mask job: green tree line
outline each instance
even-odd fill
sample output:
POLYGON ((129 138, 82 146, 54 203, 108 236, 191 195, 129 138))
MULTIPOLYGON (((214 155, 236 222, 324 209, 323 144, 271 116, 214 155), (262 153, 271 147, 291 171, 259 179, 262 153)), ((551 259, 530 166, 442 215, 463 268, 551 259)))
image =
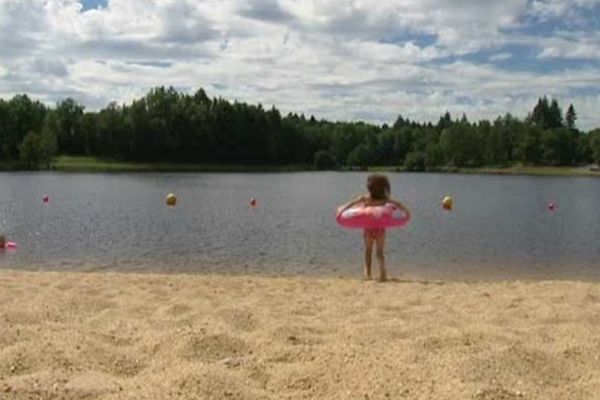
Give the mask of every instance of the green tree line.
POLYGON ((190 95, 171 88, 157 87, 130 104, 112 103, 98 111, 89 111, 72 99, 61 100, 55 107, 47 107, 23 94, 7 100, 0 99, 0 162, 16 164, 24 168, 50 168, 56 155, 82 155, 126 161, 151 162, 212 163, 246 165, 261 165, 310 164, 319 169, 342 167, 403 166, 410 170, 434 170, 449 167, 507 166, 519 163, 529 165, 573 165, 600 161, 600 128, 585 133, 576 128, 577 113, 571 103, 564 114, 556 100, 542 97, 523 121, 507 114, 493 120, 469 121, 465 115, 456 120, 447 112, 435 123, 420 123, 398 116, 392 125, 378 125, 362 122, 331 122, 293 113, 283 116, 274 106, 268 109, 255 105, 208 97, 202 88, 190 95))

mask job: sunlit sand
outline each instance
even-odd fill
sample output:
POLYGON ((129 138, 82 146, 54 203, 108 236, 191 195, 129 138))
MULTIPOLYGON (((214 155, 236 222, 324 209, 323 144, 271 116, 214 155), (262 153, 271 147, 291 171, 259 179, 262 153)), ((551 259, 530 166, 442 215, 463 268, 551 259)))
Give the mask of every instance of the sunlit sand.
POLYGON ((568 281, 479 283, 396 281, 381 283, 351 279, 273 278, 144 274, 30 272, 0 271, 0 399, 48 398, 63 399, 395 399, 594 399, 600 391, 600 284, 568 281))

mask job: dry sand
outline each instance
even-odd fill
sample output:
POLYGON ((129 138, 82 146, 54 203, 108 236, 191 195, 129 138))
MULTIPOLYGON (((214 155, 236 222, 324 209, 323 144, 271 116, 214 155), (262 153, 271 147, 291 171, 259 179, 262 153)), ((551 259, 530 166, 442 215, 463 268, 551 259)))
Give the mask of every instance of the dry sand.
POLYGON ((396 282, 382 283, 345 279, 272 278, 96 273, 31 273, 0 271, 0 399, 484 399, 600 399, 600 284, 568 281, 475 283, 396 282))

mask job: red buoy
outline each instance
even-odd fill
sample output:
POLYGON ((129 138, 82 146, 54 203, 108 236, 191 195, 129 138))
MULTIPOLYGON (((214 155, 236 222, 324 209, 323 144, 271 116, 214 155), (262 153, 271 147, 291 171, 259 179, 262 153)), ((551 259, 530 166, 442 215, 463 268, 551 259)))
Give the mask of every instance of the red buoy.
POLYGON ((254 208, 257 206, 257 202, 255 198, 251 198, 250 201, 250 206, 254 208))

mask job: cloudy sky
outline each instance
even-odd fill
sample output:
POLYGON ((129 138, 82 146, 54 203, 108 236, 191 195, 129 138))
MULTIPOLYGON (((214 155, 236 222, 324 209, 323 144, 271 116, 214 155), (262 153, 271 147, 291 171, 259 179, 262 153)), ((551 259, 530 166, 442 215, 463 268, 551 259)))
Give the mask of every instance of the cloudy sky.
POLYGON ((94 111, 113 101, 127 102, 146 93, 150 87, 164 85, 191 92, 202 86, 210 96, 276 106, 285 113, 291 111, 333 120, 365 120, 378 123, 393 122, 398 114, 420 121, 436 121, 446 109, 456 116, 466 113, 471 120, 494 117, 509 112, 523 118, 541 95, 554 96, 565 109, 571 101, 579 114, 578 126, 585 130, 600 126, 600 0, 162 0, 0 0, 0 97, 8 98, 17 93, 26 93, 49 104, 70 96, 94 111))

